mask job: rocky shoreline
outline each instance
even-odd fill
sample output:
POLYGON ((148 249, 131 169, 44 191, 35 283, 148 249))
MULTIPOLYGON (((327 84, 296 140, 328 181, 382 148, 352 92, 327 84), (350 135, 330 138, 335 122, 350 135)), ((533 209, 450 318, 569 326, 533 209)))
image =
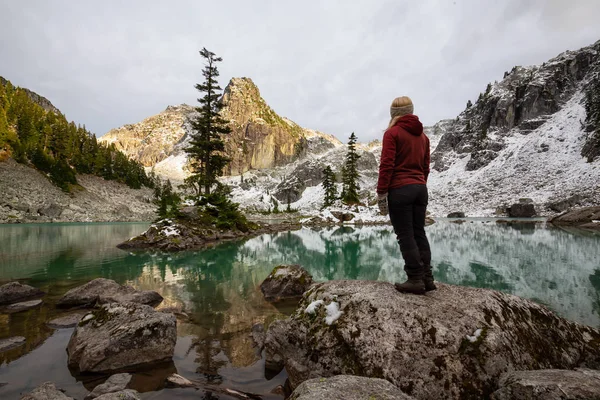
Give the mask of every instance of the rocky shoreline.
MULTIPOLYGON (((288 382, 281 396, 292 400, 367 399, 506 399, 597 399, 600 395, 600 330, 562 319, 543 306, 522 298, 487 289, 478 289, 438 283, 438 290, 421 296, 398 293, 391 283, 375 281, 341 281, 315 282, 307 271, 296 265, 282 265, 273 269, 260 286, 266 300, 272 302, 296 302, 297 308, 288 318, 273 321, 265 329, 252 331, 252 339, 265 353, 265 377, 286 369, 288 382)), ((171 364, 177 337, 177 321, 183 314, 155 308, 163 298, 155 291, 140 291, 107 279, 99 278, 70 290, 60 298, 56 306, 68 309, 68 313, 47 323, 55 329, 74 328, 67 347, 67 362, 72 373, 82 377, 94 373, 96 384, 85 384, 89 391, 84 399, 141 399, 132 380, 132 373, 147 370, 166 362, 171 364)), ((169 368, 160 387, 210 391, 239 399, 260 399, 260 395, 195 381, 177 374, 176 368, 169 368)), ((33 287, 13 282, 0 287, 0 302, 4 307, 35 298, 42 302, 44 293, 33 287)), ((28 400, 56 399, 73 400, 52 382, 47 382, 20 398, 28 400)), ((22 345, 25 338, 13 337, 0 340, 0 352, 22 345)))

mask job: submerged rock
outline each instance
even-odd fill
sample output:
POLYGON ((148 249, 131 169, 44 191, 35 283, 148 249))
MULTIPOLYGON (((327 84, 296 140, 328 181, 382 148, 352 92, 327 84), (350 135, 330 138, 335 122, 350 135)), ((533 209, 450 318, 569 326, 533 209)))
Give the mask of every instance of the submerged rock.
POLYGON ((311 275, 303 268, 298 265, 281 265, 274 268, 270 275, 261 283, 260 288, 267 301, 277 301, 281 300, 301 297, 305 291, 309 288, 313 281, 311 275))
POLYGON ((186 387, 194 387, 197 385, 192 382, 186 378, 178 374, 174 373, 168 377, 167 378, 165 383, 167 387, 185 388, 186 387))
POLYGON ((124 390, 112 393, 105 394, 95 398, 97 400, 139 400, 141 399, 137 391, 129 389, 124 390))
POLYGON ((89 400, 94 399, 105 394, 118 392, 126 389, 132 378, 132 375, 127 373, 118 374, 112 375, 103 383, 95 387, 93 391, 88 394, 85 398, 85 400, 89 400))
POLYGON ((152 307, 131 303, 112 303, 104 305, 82 318, 70 339, 67 350, 69 367, 77 369, 80 373, 87 372, 104 373, 128 369, 137 365, 166 361, 172 358, 176 341, 176 317, 172 314, 157 312, 152 307))
POLYGON ((574 226, 587 229, 600 229, 600 206, 596 206, 594 207, 587 207, 575 209, 562 214, 550 220, 553 225, 562 226, 574 226))
POLYGON ((600 371, 584 369, 576 370, 549 370, 517 371, 506 374, 500 380, 500 389, 493 393, 491 399, 496 400, 567 400, 600 399, 600 371))
POLYGON ((18 347, 26 343, 26 338, 21 336, 14 336, 16 337, 11 337, 3 339, 0 339, 0 352, 8 351, 9 350, 18 347))
POLYGON ((384 379, 370 378, 348 375, 339 375, 329 378, 320 378, 308 380, 304 382, 297 387, 289 398, 289 400, 364 400, 370 399, 385 400, 409 400, 414 398, 407 395, 394 385, 384 379))
POLYGON ((272 322, 268 330, 265 346, 267 367, 285 366, 293 389, 305 380, 342 374, 356 375, 386 379, 407 393, 419 399, 448 398, 476 399, 489 397, 497 388, 500 376, 507 371, 551 368, 600 367, 600 331, 565 320, 542 306, 527 300, 495 291, 439 284, 437 290, 422 296, 398 293, 391 283, 360 281, 331 281, 313 286, 304 296, 296 312, 289 319, 272 322))
POLYGON ((4 305, 26 300, 32 298, 42 296, 46 293, 38 289, 28 285, 24 285, 18 282, 11 282, 4 285, 0 286, 0 305, 4 305))
POLYGON ((19 400, 75 400, 71 397, 66 396, 63 392, 56 388, 55 384, 51 382, 46 382, 29 393, 22 396, 19 400))
POLYGON ((39 306, 42 304, 42 300, 38 299, 36 300, 31 300, 23 302, 15 303, 11 304, 7 306, 3 307, 3 311, 9 313, 14 313, 28 310, 39 306))
POLYGON ((139 291, 130 286, 120 285, 116 282, 112 280, 103 278, 98 278, 91 281, 86 284, 70 290, 58 301, 57 306, 62 307, 91 306, 96 304, 119 303, 123 303, 127 302, 150 305, 157 305, 164 299, 161 295, 154 291, 139 291))
POLYGON ((75 312, 77 313, 72 313, 55 318, 47 323, 48 327, 55 329, 62 329, 75 327, 80 321, 83 316, 88 313, 84 312, 75 312))

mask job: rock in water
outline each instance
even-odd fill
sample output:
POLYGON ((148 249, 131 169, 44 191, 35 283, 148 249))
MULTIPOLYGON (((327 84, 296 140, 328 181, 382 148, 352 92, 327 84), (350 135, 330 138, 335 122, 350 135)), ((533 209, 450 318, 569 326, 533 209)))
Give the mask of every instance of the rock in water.
POLYGON ((66 396, 63 392, 56 388, 55 384, 50 382, 46 382, 31 392, 22 396, 20 400, 75 400, 71 397, 66 396))
POLYGON ((72 313, 60 316, 48 322, 47 323, 48 327, 55 329, 62 329, 75 327, 80 321, 83 316, 88 313, 82 311, 80 312, 72 313))
POLYGON ((7 306, 3 307, 3 311, 9 313, 14 313, 23 311, 31 309, 39 306, 42 304, 42 300, 38 299, 36 300, 30 300, 28 301, 11 304, 7 306))
POLYGON ((386 379, 416 399, 433 399, 450 398, 475 399, 486 398, 497 389, 500 376, 507 371, 551 368, 600 367, 600 331, 565 320, 542 306, 527 300, 495 291, 439 284, 438 290, 425 296, 400 294, 391 283, 360 281, 332 281, 313 286, 304 296, 296 312, 288 319, 273 322, 268 329, 266 341, 266 366, 271 367, 285 365, 293 389, 305 380, 342 374, 357 375, 386 379))
POLYGON ((31 298, 41 296, 45 294, 44 292, 38 289, 28 285, 24 285, 18 282, 11 282, 4 285, 0 286, 0 305, 9 304, 25 300, 31 298))
POLYGON ((105 394, 100 396, 95 399, 97 400, 140 400, 140 398, 137 391, 129 389, 121 391, 118 392, 105 394))
POLYGON ((11 337, 3 339, 0 339, 0 353, 18 347, 26 343, 26 338, 21 336, 14 336, 16 337, 11 337))
POLYGON ((374 378, 369 378, 347 375, 339 375, 329 378, 323 378, 313 379, 303 382, 290 396, 289 400, 365 400, 371 399, 384 400, 409 400, 414 398, 407 395, 395 386, 386 380, 374 378))
POLYGON ((304 269, 298 265, 282 265, 274 268, 270 275, 261 283, 260 288, 267 301, 275 301, 301 297, 304 292, 309 288, 312 283, 312 276, 304 269))
POLYGON ((509 207, 508 210, 509 217, 518 218, 530 218, 535 216, 536 212, 535 208, 533 204, 523 203, 517 203, 509 207))
POLYGON ((112 280, 103 278, 98 278, 91 281, 86 284, 70 290, 58 301, 57 306, 62 307, 91 306, 95 304, 120 303, 128 302, 156 306, 164 299, 161 295, 154 291, 139 291, 130 286, 120 285, 116 282, 112 280))
POLYGON ((131 303, 113 303, 104 305, 82 318, 70 339, 67 350, 69 367, 76 368, 80 373, 89 372, 106 373, 118 370, 123 370, 138 365, 164 361, 172 358, 176 341, 176 317, 172 314, 157 312, 152 307, 131 303))
POLYGON ((600 229, 600 206, 596 206, 594 207, 585 207, 572 210, 564 213, 550 220, 552 224, 560 226, 575 226, 590 229, 600 229))
POLYGON ((196 386, 195 384, 186 378, 178 374, 174 373, 175 374, 172 374, 168 377, 167 378, 165 383, 167 387, 174 387, 179 388, 192 387, 196 386))
POLYGON ((600 399, 600 371, 584 369, 573 370, 551 370, 517 371, 506 374, 501 379, 500 384, 501 388, 492 394, 492 400, 567 400, 600 399))
POLYGON ((465 213, 463 212, 452 212, 447 215, 447 218, 465 218, 465 213))
POLYGON ((127 373, 122 373, 120 374, 111 375, 104 383, 99 385, 95 387, 93 391, 88 394, 85 398, 85 400, 89 400, 94 399, 100 396, 105 394, 118 392, 126 389, 130 381, 131 381, 132 375, 127 373))

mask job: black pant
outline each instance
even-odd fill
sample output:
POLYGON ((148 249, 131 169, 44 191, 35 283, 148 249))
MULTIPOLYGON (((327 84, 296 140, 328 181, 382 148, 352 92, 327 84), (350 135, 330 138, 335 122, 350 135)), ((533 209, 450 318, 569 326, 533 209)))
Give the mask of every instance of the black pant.
POLYGON ((429 243, 425 233, 425 225, 426 209, 428 202, 428 193, 426 185, 416 184, 412 184, 393 189, 388 192, 388 203, 390 219, 394 229, 406 266, 412 266, 419 265, 421 262, 426 263, 430 262, 431 255, 429 243))

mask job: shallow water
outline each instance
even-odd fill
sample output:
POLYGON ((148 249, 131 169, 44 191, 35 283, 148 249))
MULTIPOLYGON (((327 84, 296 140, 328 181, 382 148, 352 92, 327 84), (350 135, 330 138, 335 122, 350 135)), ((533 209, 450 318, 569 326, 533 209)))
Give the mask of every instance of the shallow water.
MULTIPOLYGON (((204 251, 173 254, 133 254, 116 249, 116 244, 146 229, 147 224, 111 224, 0 225, 0 284, 17 279, 47 292, 44 305, 37 309, 14 314, 0 314, 0 338, 18 335, 26 336, 27 342, 25 346, 0 354, 0 382, 8 382, 0 391, 0 399, 12 399, 48 380, 55 382, 71 396, 81 399, 102 377, 73 377, 67 367, 65 350, 72 330, 51 330, 44 323, 59 313, 52 305, 67 290, 97 277, 105 277, 143 289, 155 289, 165 297, 164 305, 182 306, 190 316, 190 322, 178 321, 178 339, 173 363, 134 375, 134 387, 144 393, 144 398, 230 398, 221 394, 190 390, 161 388, 164 378, 174 372, 201 383, 260 394, 266 399, 282 399, 271 391, 286 380, 285 372, 268 381, 264 377, 264 361, 249 337, 253 324, 268 324, 275 319, 284 317, 290 310, 280 310, 264 301, 258 287, 274 266, 283 263, 302 264, 317 280, 340 279, 366 279, 396 281, 403 279, 399 250, 389 227, 340 227, 316 230, 308 229, 261 236, 243 242, 227 243, 204 251)), ((508 225, 486 220, 470 220, 461 225, 442 220, 427 228, 432 248, 434 270, 438 280, 455 284, 492 288, 526 297, 545 304, 566 318, 594 326, 600 326, 600 236, 596 234, 545 228, 541 226, 514 222, 508 225)))

